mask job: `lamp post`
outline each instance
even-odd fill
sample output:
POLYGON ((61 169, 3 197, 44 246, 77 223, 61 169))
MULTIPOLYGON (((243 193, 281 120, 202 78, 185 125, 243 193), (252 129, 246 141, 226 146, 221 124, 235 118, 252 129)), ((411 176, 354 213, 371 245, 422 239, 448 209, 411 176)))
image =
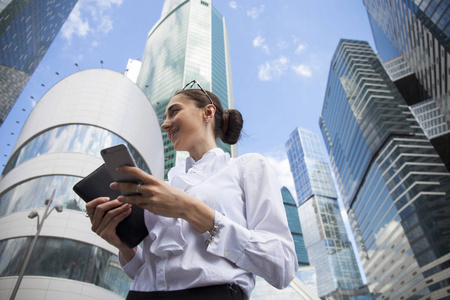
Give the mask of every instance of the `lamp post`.
POLYGON ((32 253, 36 242, 42 228, 45 220, 55 208, 59 214, 63 210, 61 205, 56 205, 49 211, 50 204, 52 203, 55 191, 54 189, 50 198, 45 200, 46 209, 41 221, 38 212, 34 210, 27 217, 31 219, 37 217, 37 230, 33 240, 28 250, 25 260, 23 264, 17 280, 9 300, 14 300, 18 291, 20 285, 24 275, 27 266, 32 253))

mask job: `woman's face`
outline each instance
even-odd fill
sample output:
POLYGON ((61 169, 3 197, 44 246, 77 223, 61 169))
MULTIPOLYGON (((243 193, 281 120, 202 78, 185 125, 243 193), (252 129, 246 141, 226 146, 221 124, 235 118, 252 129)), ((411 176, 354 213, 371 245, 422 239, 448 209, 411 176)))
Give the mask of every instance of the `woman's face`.
POLYGON ((161 127, 166 132, 169 139, 172 143, 176 151, 189 151, 199 144, 204 137, 205 133, 205 126, 204 122, 205 118, 204 113, 204 109, 196 107, 195 101, 189 99, 181 94, 177 94, 168 103, 165 113, 165 119, 161 127))

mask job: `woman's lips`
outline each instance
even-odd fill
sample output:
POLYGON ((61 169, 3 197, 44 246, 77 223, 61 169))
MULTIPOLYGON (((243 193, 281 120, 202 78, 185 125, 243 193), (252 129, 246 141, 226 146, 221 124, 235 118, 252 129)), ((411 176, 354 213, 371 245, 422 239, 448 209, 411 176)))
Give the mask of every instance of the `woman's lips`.
POLYGON ((175 130, 170 130, 169 133, 169 138, 172 142, 174 138, 175 137, 179 130, 177 129, 173 129, 175 130))

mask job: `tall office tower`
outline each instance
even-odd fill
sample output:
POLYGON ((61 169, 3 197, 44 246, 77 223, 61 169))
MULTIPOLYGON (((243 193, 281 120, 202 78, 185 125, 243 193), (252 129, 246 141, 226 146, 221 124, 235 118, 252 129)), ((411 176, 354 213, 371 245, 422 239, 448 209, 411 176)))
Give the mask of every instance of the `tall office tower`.
POLYGON ((54 190, 53 203, 64 206, 61 214, 54 211, 50 214, 43 225, 23 277, 16 299, 123 299, 129 289, 131 281, 120 268, 117 257, 117 249, 92 232, 89 219, 85 217, 85 203, 72 190, 72 186, 103 163, 100 153, 100 149, 121 143, 127 144, 138 165, 145 170, 151 170, 154 175, 162 179, 164 171, 162 140, 156 114, 147 98, 139 87, 122 74, 104 69, 92 69, 75 73, 61 80, 44 95, 33 109, 23 128, 0 180, 0 299, 9 299, 25 260, 25 256, 36 233, 36 219, 30 219, 26 216, 39 214, 41 222, 44 217, 45 199, 51 197, 54 190))
POLYGON ((311 266, 310 265, 306 248, 299 215, 297 203, 288 188, 282 187, 281 191, 289 227, 293 238, 299 267, 297 274, 297 276, 305 287, 304 290, 308 289, 310 294, 317 296, 317 276, 315 267, 311 266))
POLYGON ((289 227, 294 241, 296 254, 297 254, 298 262, 299 266, 309 266, 308 254, 307 254, 304 241, 303 234, 300 222, 296 201, 294 199, 290 191, 286 187, 282 187, 281 191, 284 205, 287 217, 289 227))
POLYGON ((450 41, 449 37, 450 29, 450 1, 438 0, 362 0, 367 10, 378 54, 385 65, 385 68, 406 102, 419 117, 418 121, 450 171, 450 41))
POLYGON ((417 298, 436 299, 449 297, 450 269, 450 220, 447 215, 450 208, 450 174, 413 116, 402 96, 384 69, 380 61, 366 41, 341 40, 332 59, 324 102, 319 124, 347 213, 370 289, 376 299, 412 299, 417 298))
POLYGON ((15 0, 9 1, 2 1, 0 7, 0 122, 1 125, 41 60, 77 2, 77 0, 58 1, 56 0, 37 0, 29 1, 15 0))
POLYGON ((286 144, 287 153, 291 169, 295 179, 295 183, 298 195, 298 199, 301 204, 298 209, 302 230, 310 264, 316 268, 318 283, 318 291, 319 297, 333 299, 347 299, 368 296, 364 288, 351 243, 348 238, 337 201, 337 197, 330 170, 322 149, 318 136, 308 130, 297 128, 290 136, 286 144))
MULTIPOLYGON (((164 113, 168 102, 176 91, 180 90, 189 82, 194 79, 198 80, 204 89, 211 91, 217 95, 225 109, 233 108, 233 98, 231 80, 231 69, 228 42, 228 36, 224 19, 212 5, 212 0, 166 0, 161 18, 154 26, 149 33, 142 60, 142 65, 137 83, 145 93, 155 109, 161 125, 164 119, 164 113)), ((165 168, 166 172, 175 165, 176 160, 186 154, 176 152, 164 131, 163 136, 165 151, 165 168)), ((218 146, 231 153, 233 157, 236 153, 236 148, 218 141, 218 146)))

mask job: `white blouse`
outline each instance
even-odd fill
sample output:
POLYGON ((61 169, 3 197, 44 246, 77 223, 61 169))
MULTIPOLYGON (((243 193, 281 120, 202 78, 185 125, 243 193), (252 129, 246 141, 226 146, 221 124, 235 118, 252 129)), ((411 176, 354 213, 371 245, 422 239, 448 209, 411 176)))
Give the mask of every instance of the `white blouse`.
POLYGON ((209 233, 200 234, 184 220, 157 216, 145 210, 145 219, 149 232, 133 259, 127 263, 120 255, 119 258, 122 268, 133 281, 130 290, 141 291, 158 291, 177 290, 216 284, 234 283, 240 286, 248 298, 255 284, 254 274, 262 277, 273 286, 280 288, 286 287, 296 275, 298 265, 293 240, 289 229, 281 195, 275 172, 268 162, 260 154, 247 154, 231 160, 229 155, 218 147, 208 152, 197 163, 190 157, 173 168, 168 174, 169 184, 183 190, 188 194, 202 201, 215 210, 215 222, 219 221, 219 231, 212 242, 207 246, 204 242, 209 238, 209 233))

